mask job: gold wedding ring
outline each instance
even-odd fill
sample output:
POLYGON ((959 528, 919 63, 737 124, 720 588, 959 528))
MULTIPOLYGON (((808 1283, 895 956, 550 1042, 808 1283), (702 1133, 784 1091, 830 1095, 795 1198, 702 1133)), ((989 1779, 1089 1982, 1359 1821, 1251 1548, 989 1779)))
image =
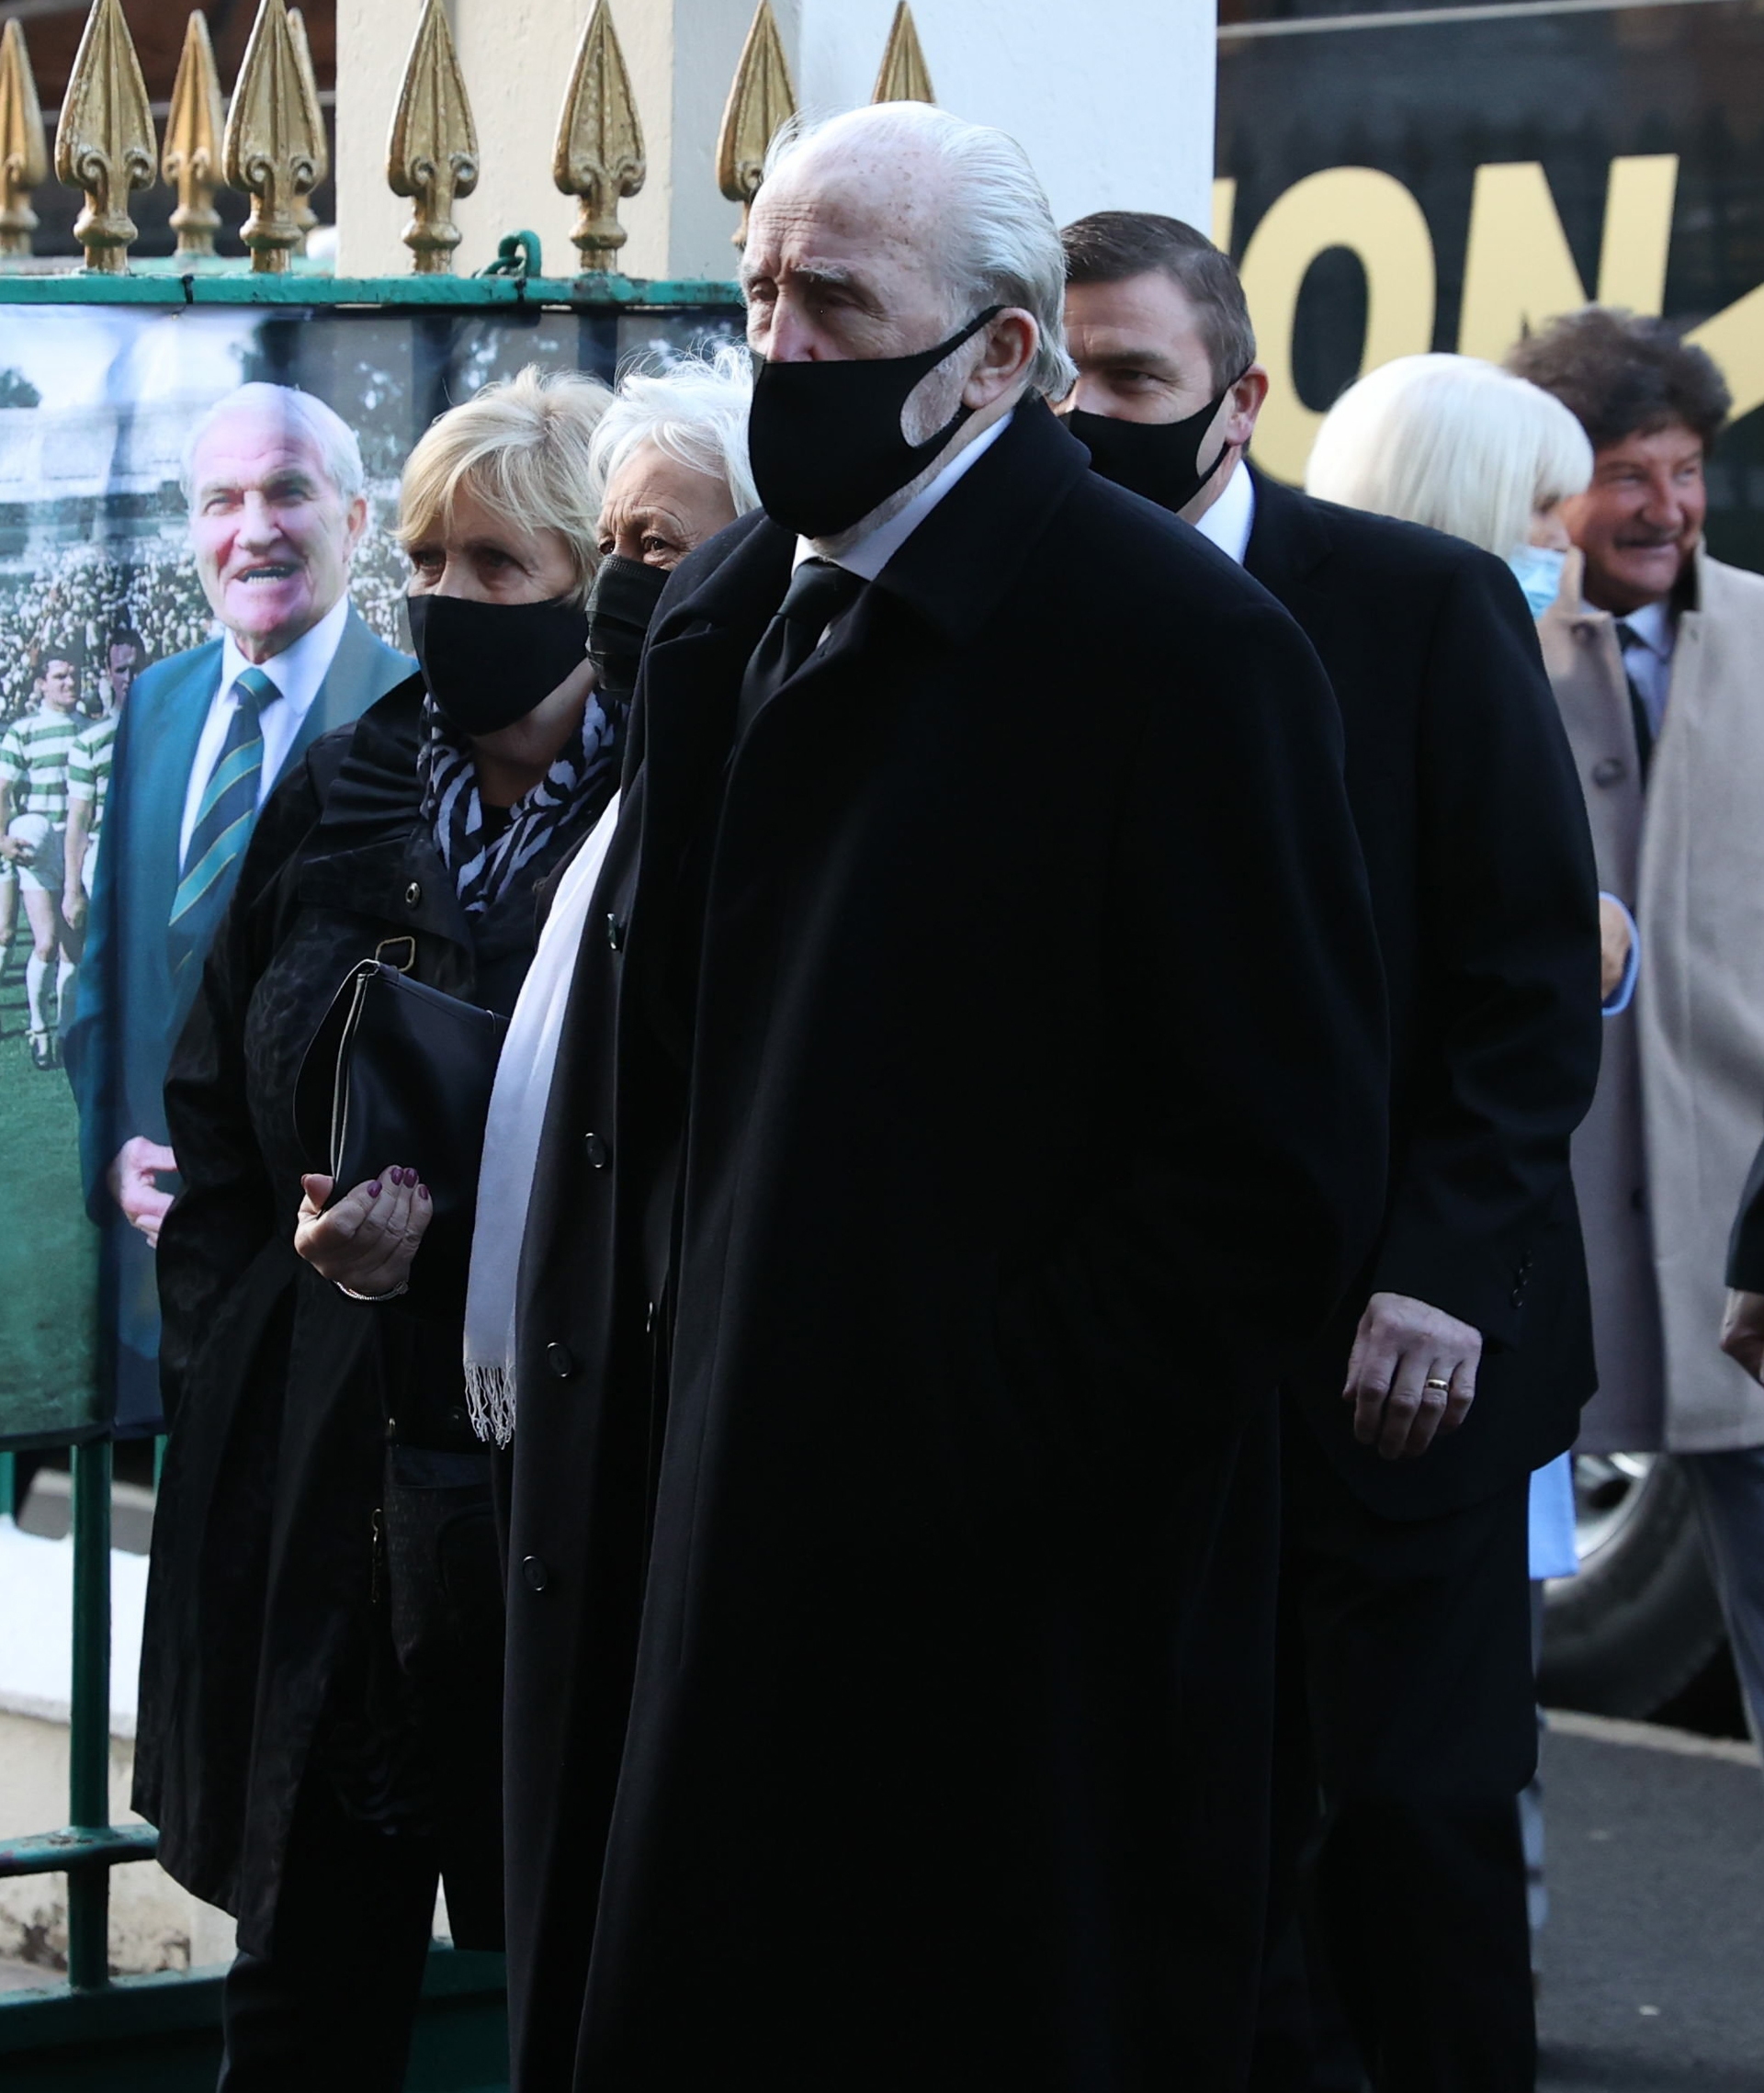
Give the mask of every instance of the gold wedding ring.
POLYGON ((1450 1383, 1448 1379, 1437 1376, 1429 1376, 1424 1383, 1424 1387, 1442 1390, 1450 1393, 1450 1383))

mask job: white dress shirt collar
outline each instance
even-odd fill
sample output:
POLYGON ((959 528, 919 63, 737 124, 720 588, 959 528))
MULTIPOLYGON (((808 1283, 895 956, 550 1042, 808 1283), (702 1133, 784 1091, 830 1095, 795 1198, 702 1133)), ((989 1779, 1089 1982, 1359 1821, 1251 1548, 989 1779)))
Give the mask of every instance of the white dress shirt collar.
MULTIPOLYGON (((322 618, 287 649, 256 666, 276 684, 281 700, 266 711, 292 715, 297 724, 303 718, 331 667, 347 619, 349 601, 346 592, 322 618)), ((249 664, 230 630, 223 645, 219 695, 230 698, 233 684, 249 664)))
MULTIPOLYGON (((1004 432, 1012 418, 1013 409, 967 446, 898 514, 862 536, 842 552, 834 563, 866 581, 874 581, 911 534, 1004 432)), ((809 559, 825 557, 810 539, 798 537, 792 570, 809 559)))
POLYGON ((1668 601, 1663 598, 1644 605, 1617 621, 1626 626, 1639 642, 1661 661, 1670 661, 1676 636, 1668 601))
POLYGON ((1242 458, 1235 460, 1223 491, 1193 526, 1236 563, 1242 565, 1254 525, 1256 507, 1253 480, 1242 458))
MULTIPOLYGON (((282 652, 255 666, 276 685, 279 698, 264 706, 260 722, 263 745, 259 806, 273 788, 337 652, 349 615, 349 600, 346 591, 329 613, 282 652)), ((223 645, 219 681, 198 743, 187 786, 180 838, 180 865, 186 855, 207 786, 224 744, 236 703, 232 696, 234 683, 251 665, 229 631, 223 645)))

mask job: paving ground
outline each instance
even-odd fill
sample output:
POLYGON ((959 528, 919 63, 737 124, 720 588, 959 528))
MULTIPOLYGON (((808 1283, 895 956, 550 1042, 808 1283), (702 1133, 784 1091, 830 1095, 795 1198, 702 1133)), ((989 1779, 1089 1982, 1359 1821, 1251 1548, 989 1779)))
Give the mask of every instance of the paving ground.
POLYGON ((1764 2093, 1764 1779, 1747 1747, 1570 1716, 1546 1738, 1544 1761, 1552 1918, 1541 1945, 1543 2093, 1764 2093))
MULTIPOLYGON (((1540 2093, 1764 2093, 1764 1779, 1748 1747, 1640 1725, 1559 1716, 1544 1749, 1553 1917, 1542 1945, 1540 2093)), ((0 1989, 44 1983, 43 1970, 0 1962, 0 1989)))

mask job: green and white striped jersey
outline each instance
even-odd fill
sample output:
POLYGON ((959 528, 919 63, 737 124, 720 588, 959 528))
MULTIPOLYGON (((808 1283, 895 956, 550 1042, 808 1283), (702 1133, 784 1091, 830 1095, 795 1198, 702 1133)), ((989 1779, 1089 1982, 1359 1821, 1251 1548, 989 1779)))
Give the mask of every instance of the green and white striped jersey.
POLYGON ((55 828, 64 827, 67 816, 69 757, 76 741, 87 723, 76 713, 63 713, 41 706, 37 712, 14 720, 0 737, 0 780, 11 786, 11 814, 31 813, 46 817, 55 828))
POLYGON ((67 797, 95 803, 88 833, 95 838, 101 825, 113 760, 113 748, 119 722, 114 714, 101 718, 84 729, 73 741, 66 762, 67 797))

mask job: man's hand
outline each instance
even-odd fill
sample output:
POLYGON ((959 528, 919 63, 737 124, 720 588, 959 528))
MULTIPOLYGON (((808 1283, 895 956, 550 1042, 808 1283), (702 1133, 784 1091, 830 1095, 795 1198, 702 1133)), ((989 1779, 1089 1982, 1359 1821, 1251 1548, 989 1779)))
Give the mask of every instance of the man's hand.
POLYGON ((1623 910, 1610 897, 1601 895, 1600 900, 1601 969, 1601 1000, 1608 1001, 1623 983, 1629 961, 1632 941, 1630 922, 1623 910))
POLYGON ((1425 1453, 1437 1435, 1457 1430, 1474 1402, 1483 1341, 1478 1330, 1420 1300, 1391 1293, 1374 1294, 1361 1319, 1350 1360, 1343 1400, 1354 1404, 1354 1435, 1362 1444, 1374 1445, 1384 1459, 1414 1458, 1425 1453))
POLYGON ((414 1169, 390 1165, 378 1179, 359 1185, 327 1211, 324 1206, 334 1189, 334 1179, 315 1174, 302 1177, 303 1200, 296 1224, 295 1249, 320 1274, 356 1294, 375 1296, 395 1294, 406 1284, 416 1250, 434 1214, 430 1195, 414 1169))
POLYGON ((1764 1382, 1764 1294, 1730 1289, 1720 1337, 1721 1349, 1755 1378, 1764 1382))
POLYGON ((0 831, 0 856, 15 862, 30 863, 35 854, 33 847, 21 840, 0 831))
POLYGON ((173 1195, 162 1190, 156 1181, 160 1173, 175 1171, 178 1164, 171 1148, 137 1136, 125 1142, 107 1173, 107 1186, 128 1221, 156 1248, 163 1222, 173 1203, 173 1195))
POLYGON ((87 911, 87 898, 83 888, 77 887, 64 895, 62 905, 63 919, 69 930, 76 932, 83 928, 87 911))

